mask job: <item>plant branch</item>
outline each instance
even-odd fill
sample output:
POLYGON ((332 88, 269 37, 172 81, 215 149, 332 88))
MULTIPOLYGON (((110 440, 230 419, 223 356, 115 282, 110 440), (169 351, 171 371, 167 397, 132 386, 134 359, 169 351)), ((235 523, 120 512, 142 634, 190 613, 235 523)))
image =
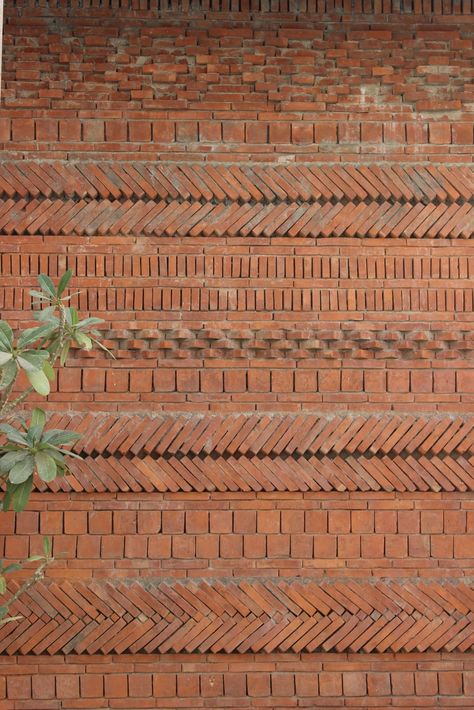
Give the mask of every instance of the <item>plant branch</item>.
POLYGON ((21 617, 4 618, 8 612, 10 607, 17 599, 38 582, 44 578, 46 567, 54 561, 54 558, 50 558, 48 557, 39 565, 32 577, 28 578, 24 583, 20 585, 18 589, 2 606, 0 612, 0 625, 16 620, 21 617))

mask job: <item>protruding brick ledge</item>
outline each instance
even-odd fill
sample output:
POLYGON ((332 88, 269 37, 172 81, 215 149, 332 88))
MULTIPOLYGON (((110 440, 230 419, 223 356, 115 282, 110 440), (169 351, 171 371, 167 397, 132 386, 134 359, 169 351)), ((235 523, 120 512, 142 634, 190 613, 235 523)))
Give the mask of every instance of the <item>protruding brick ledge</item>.
POLYGON ((474 642, 474 589, 471 583, 430 582, 424 583, 414 580, 361 582, 348 580, 334 583, 293 580, 249 580, 237 581, 149 582, 145 585, 135 582, 116 584, 92 582, 85 584, 62 582, 37 585, 15 602, 14 613, 26 617, 13 630, 6 625, 0 631, 0 652, 8 654, 78 654, 195 652, 230 653, 289 651, 385 652, 412 651, 466 651, 472 649, 474 642))

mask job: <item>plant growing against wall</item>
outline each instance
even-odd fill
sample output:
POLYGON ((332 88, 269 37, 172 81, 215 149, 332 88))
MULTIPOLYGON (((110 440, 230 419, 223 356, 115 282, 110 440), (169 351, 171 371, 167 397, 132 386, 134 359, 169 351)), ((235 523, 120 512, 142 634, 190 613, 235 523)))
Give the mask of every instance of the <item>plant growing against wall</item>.
MULTIPOLYGON (((67 270, 56 286, 47 275, 38 276, 39 290, 30 291, 34 301, 41 308, 33 314, 37 324, 33 327, 19 330, 16 335, 6 320, 0 320, 0 430, 7 442, 0 447, 0 480, 6 489, 0 507, 5 512, 11 508, 17 512, 22 511, 27 504, 33 486, 34 474, 47 483, 67 473, 67 456, 78 456, 66 448, 81 436, 74 432, 56 429, 48 429, 46 412, 38 406, 33 409, 29 418, 24 416, 23 404, 30 393, 34 392, 46 397, 50 392, 50 384, 55 376, 55 366, 65 366, 71 345, 87 350, 97 346, 109 352, 99 341, 100 334, 94 327, 103 321, 91 317, 80 319, 77 310, 69 304, 73 295, 65 295, 73 273, 67 270), (16 385, 22 372, 26 377, 27 383, 19 394, 16 385)), ((44 570, 52 560, 49 539, 43 539, 43 554, 30 557, 24 562, 0 566, 0 595, 6 594, 6 575, 22 568, 25 563, 39 562, 32 577, 28 578, 11 597, 0 606, 0 624, 14 619, 7 616, 10 606, 20 595, 44 576, 44 570)))

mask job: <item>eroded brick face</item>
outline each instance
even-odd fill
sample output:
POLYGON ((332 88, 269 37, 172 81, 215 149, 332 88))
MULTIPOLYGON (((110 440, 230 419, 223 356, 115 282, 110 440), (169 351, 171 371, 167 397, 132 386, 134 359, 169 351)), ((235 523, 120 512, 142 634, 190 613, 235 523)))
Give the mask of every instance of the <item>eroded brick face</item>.
POLYGON ((103 317, 103 339, 115 354, 72 352, 67 368, 59 372, 47 404, 52 426, 81 431, 69 477, 46 485, 38 481, 27 511, 0 517, 0 556, 10 562, 40 552, 42 535, 50 536, 56 561, 45 580, 17 602, 20 624, 0 628, 1 710, 308 707, 473 707, 473 588, 474 392, 472 320, 474 268, 472 2, 313 1, 174 4, 174 0, 97 6, 47 3, 6 3, 0 132, 0 309, 14 327, 30 323, 35 275, 74 270, 74 303, 83 314, 103 317))

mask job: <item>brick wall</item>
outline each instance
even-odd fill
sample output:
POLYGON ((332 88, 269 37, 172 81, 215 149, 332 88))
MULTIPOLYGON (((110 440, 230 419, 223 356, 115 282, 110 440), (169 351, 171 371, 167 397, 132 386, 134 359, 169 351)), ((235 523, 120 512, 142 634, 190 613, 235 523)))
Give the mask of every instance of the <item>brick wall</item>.
POLYGON ((46 485, 38 480, 27 511, 0 517, 0 556, 11 561, 38 551, 42 535, 50 535, 57 560, 45 580, 17 602, 18 625, 0 627, 0 710, 71 710, 107 708, 473 707, 473 656, 474 379, 472 325, 474 268, 472 2, 322 1, 215 0, 177 4, 172 0, 44 3, 6 2, 2 102, 0 109, 0 309, 12 324, 28 324, 32 306, 29 293, 37 274, 74 270, 74 304, 84 313, 104 318, 103 339, 116 355, 73 353, 47 401, 52 426, 82 431, 69 477, 46 485))

